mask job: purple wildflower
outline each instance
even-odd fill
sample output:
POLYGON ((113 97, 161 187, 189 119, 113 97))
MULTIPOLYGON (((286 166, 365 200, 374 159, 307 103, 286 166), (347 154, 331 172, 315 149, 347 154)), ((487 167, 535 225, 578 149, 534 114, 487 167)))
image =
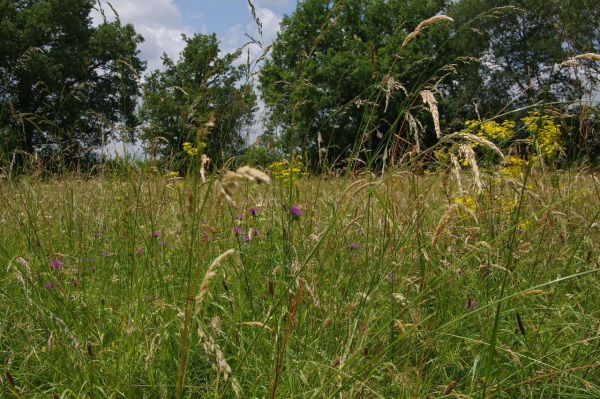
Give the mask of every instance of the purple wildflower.
POLYGON ((63 262, 58 259, 54 258, 50 263, 50 267, 53 269, 57 269, 63 266, 64 265, 63 262))
POLYGON ((54 287, 54 283, 53 285, 52 281, 47 281, 44 286, 44 287, 48 289, 53 289, 54 287))
POLYGON ((103 250, 102 253, 102 255, 106 256, 112 254, 112 251, 108 250, 103 250))
POLYGON ((35 244, 36 246, 40 246, 40 244, 39 240, 35 240, 35 244))
POLYGON ((154 233, 150 233, 150 237, 153 238, 158 238, 160 234, 159 232, 152 232, 154 233))
POLYGON ((62 214, 61 215, 61 219, 67 218, 66 217, 66 215, 62 214))
POLYGON ((349 246, 350 249, 352 250, 356 250, 360 249, 360 246, 358 244, 354 243, 350 243, 349 246))
POLYGON ((247 234, 246 233, 243 237, 243 240, 248 242, 252 240, 251 236, 247 234))
POLYGON ((239 214, 237 216, 236 214, 236 219, 241 220, 245 217, 243 216, 245 215, 239 214))
POLYGON ((92 271, 96 270, 96 268, 97 267, 93 266, 91 268, 92 271))
POLYGON ((258 235, 260 232, 260 230, 256 229, 251 229, 250 232, 252 235, 258 235))
POLYGON ((96 233, 92 234, 93 237, 98 238, 100 235, 100 233, 96 233))
POLYGON ((469 310, 474 310, 478 308, 478 303, 477 301, 470 298, 469 298, 465 304, 464 305, 465 308, 469 310))
POLYGON ((77 287, 78 284, 76 280, 72 280, 71 283, 73 286, 77 287))
POLYGON ((389 274, 384 278, 388 281, 392 281, 393 278, 391 274, 389 274))
POLYGON ((237 234, 242 234, 243 232, 242 228, 241 228, 237 227, 239 228, 234 228, 234 232, 237 234))
POLYGON ((259 208, 253 207, 251 209, 250 207, 247 211, 253 215, 251 216, 255 216, 255 215, 259 210, 259 208))
POLYGON ((141 248, 139 248, 137 249, 136 250, 137 253, 142 253, 143 251, 143 249, 141 248))
POLYGON ((296 206, 292 206, 290 209, 291 214, 295 217, 298 217, 302 215, 302 214, 301 210, 297 207, 296 206))

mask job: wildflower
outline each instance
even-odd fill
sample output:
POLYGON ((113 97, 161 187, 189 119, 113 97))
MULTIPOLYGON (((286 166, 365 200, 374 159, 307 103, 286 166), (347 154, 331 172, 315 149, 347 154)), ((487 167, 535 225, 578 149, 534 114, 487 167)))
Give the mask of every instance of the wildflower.
POLYGON ((302 214, 301 210, 297 207, 296 206, 292 206, 290 210, 293 216, 298 217, 302 215, 302 214))
POLYGON ((66 215, 62 214, 61 215, 61 219, 67 218, 66 217, 66 215))
POLYGON ((50 263, 50 267, 53 269, 57 269, 63 266, 64 264, 60 260, 55 258, 50 263))
POLYGON ((95 238, 98 238, 100 235, 100 233, 95 233, 91 235, 95 238))
POLYGON ((258 235, 260 232, 260 230, 256 229, 251 229, 250 232, 252 235, 258 235))
POLYGON ((153 238, 158 238, 160 234, 159 232, 152 232, 154 233, 150 233, 150 237, 153 238))
POLYGON ((52 281, 47 281, 44 286, 44 287, 48 289, 53 289, 54 287, 54 283, 53 285, 52 281))
POLYGON ((350 249, 352 250, 356 250, 360 249, 360 246, 358 244, 354 243, 350 243, 349 246, 350 249))
POLYGON ((259 210, 259 208, 252 207, 247 210, 254 218, 256 214, 259 210))
POLYGON ((239 214, 237 216, 236 214, 236 219, 241 220, 245 217, 243 216, 245 215, 239 214))
POLYGON ((78 284, 76 280, 72 280, 71 283, 73 286, 77 287, 78 284))
POLYGON ((234 232, 237 234, 242 234, 243 232, 243 230, 242 229, 238 227, 239 228, 234 228, 234 232))
POLYGON ((113 253, 111 252, 113 251, 107 250, 103 250, 102 253, 103 256, 107 256, 113 253))
POLYGON ((172 171, 165 174, 165 177, 170 178, 174 177, 178 177, 179 176, 179 172, 175 171, 172 171))
POLYGON ((474 310, 478 308, 478 303, 477 301, 470 298, 469 298, 465 304, 464 303, 464 308, 465 308, 469 310, 474 310))
POLYGON ((250 235, 246 234, 243 236, 243 240, 247 242, 251 241, 252 239, 250 235))
POLYGON ((388 281, 392 281, 392 277, 393 278, 391 274, 387 274, 389 275, 386 275, 385 279, 388 281))
POLYGON ((35 246, 40 246, 40 244, 39 240, 35 240, 35 246))
POLYGON ((141 248, 139 248, 137 249, 136 250, 137 253, 142 253, 143 251, 143 249, 141 248))

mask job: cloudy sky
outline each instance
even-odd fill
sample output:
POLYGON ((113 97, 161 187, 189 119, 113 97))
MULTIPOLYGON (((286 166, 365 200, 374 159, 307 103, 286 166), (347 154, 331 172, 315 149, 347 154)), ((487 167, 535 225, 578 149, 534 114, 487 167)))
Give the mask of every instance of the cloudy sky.
MULTIPOLYGON (((258 39, 257 29, 252 17, 247 0, 113 0, 109 2, 114 7, 122 22, 134 24, 136 31, 144 37, 145 41, 140 47, 142 58, 148 61, 147 72, 162 67, 160 57, 164 52, 175 59, 185 45, 181 38, 182 32, 191 37, 194 33, 216 34, 221 43, 220 48, 225 53, 234 51, 248 41, 246 33, 258 39)), ((267 45, 275 38, 282 16, 294 12, 297 0, 253 0, 257 16, 263 24, 263 39, 267 45)), ((106 0, 99 0, 109 21, 115 18, 106 0)), ((96 24, 102 20, 99 13, 95 13, 93 17, 96 24)), ((257 55, 258 48, 251 48, 252 55, 257 55)))

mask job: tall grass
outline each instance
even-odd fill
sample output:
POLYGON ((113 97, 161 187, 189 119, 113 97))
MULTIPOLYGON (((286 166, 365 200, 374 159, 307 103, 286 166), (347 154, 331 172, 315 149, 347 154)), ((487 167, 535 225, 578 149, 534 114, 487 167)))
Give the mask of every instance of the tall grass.
MULTIPOLYGON (((0 291, 3 313, 2 334, 3 396, 34 397, 55 394, 68 397, 278 397, 421 397, 481 394, 492 330, 497 331, 496 360, 486 382, 486 397, 598 395, 598 273, 598 197, 595 177, 586 173, 533 174, 523 196, 520 224, 515 226, 508 211, 517 205, 520 183, 492 172, 483 172, 485 190, 464 206, 456 183, 446 171, 424 177, 401 171, 382 178, 365 177, 350 184, 341 179, 312 177, 295 180, 290 198, 287 184, 276 180, 270 185, 243 184, 233 193, 238 209, 218 200, 216 187, 193 179, 169 179, 147 172, 120 179, 59 179, 47 182, 31 179, 7 182, 2 187, 2 285, 0 291), (235 253, 204 276, 210 263, 230 248, 235 253), (511 236, 515 237, 513 269, 504 269, 511 236), (501 301, 503 311, 494 330, 495 307, 501 301), (195 311, 193 301, 202 291, 203 300, 195 311), (504 296, 497 290, 506 277, 504 296), (289 212, 295 205, 302 215, 289 212)), ((471 180, 463 178, 462 186, 473 194, 471 180)))
MULTIPOLYGON (((367 162, 386 166, 375 173, 357 166, 365 144, 358 135, 352 155, 345 162, 347 174, 326 173, 307 177, 299 173, 266 174, 246 167, 233 172, 199 164, 202 154, 184 155, 190 168, 184 177, 173 177, 155 163, 104 163, 88 174, 50 174, 32 160, 29 174, 12 175, 9 158, 5 156, 0 194, 0 312, 0 397, 144 397, 269 398, 585 397, 600 397, 598 272, 600 268, 598 206, 600 195, 597 176, 586 169, 561 171, 539 165, 513 165, 508 174, 477 161, 472 142, 492 150, 501 158, 506 155, 489 140, 462 132, 442 137, 435 148, 421 149, 419 125, 411 115, 413 100, 421 97, 437 123, 434 92, 424 83, 408 96, 406 114, 393 123, 409 125, 415 142, 402 144, 392 139, 367 162)), ((379 86, 375 92, 383 98, 385 90, 379 86)), ((257 66, 249 63, 248 76, 257 66)))

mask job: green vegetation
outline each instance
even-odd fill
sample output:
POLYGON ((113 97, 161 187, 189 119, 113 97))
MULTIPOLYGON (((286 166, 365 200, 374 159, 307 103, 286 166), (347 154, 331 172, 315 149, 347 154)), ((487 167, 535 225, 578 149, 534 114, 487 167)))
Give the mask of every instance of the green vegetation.
POLYGON ((521 1, 519 9, 499 1, 304 0, 292 16, 286 16, 276 44, 259 43, 265 54, 241 67, 234 66, 239 53, 221 55, 215 35, 185 37, 186 47, 178 60, 163 56, 165 70, 150 72, 141 84, 137 45, 142 40, 131 26, 115 22, 93 27, 88 17, 93 1, 0 1, 0 238, 0 396, 24 398, 464 398, 600 397, 599 213, 600 187, 596 170, 600 149, 596 102, 599 53, 598 8, 594 1, 521 1), (140 138, 146 149, 145 159, 102 158, 98 150, 110 136, 126 141, 140 138), (268 130, 247 149, 243 133, 253 122, 258 94, 266 102, 268 130))

